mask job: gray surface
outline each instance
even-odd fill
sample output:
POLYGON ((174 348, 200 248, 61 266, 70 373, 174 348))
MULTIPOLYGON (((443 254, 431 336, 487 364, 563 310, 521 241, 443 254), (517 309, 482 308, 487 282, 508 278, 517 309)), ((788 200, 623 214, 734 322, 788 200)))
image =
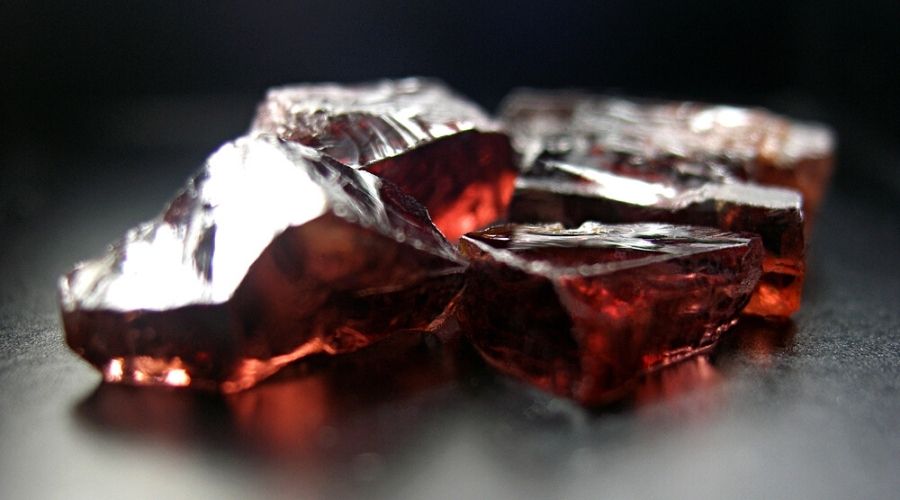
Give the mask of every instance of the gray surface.
POLYGON ((821 216, 813 244, 805 305, 790 327, 740 331, 716 352, 712 364, 693 362, 649 380, 630 402, 591 413, 489 373, 465 349, 451 360, 463 366, 447 375, 449 353, 418 349, 398 363, 398 377, 389 376, 390 363, 381 363, 372 377, 359 368, 330 367, 308 376, 293 375, 231 400, 168 392, 98 388, 99 375, 65 348, 53 298, 55 277, 78 259, 93 256, 129 226, 154 214, 205 152, 195 146, 169 154, 102 153, 71 165, 72 174, 62 180, 15 185, 5 193, 32 189, 46 201, 4 226, 0 327, 0 498, 228 498, 267 497, 502 498, 684 497, 707 498, 892 498, 900 493, 900 268, 897 264, 900 230, 895 187, 887 183, 855 181, 859 165, 847 165, 821 216), (333 369, 346 369, 348 376, 334 376, 333 369))

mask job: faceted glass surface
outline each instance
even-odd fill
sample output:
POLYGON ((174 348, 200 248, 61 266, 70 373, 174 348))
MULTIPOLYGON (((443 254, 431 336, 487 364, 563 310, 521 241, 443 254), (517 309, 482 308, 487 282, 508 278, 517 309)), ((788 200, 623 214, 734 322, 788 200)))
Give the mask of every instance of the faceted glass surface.
POLYGON ((465 263, 431 223, 424 208, 396 187, 368 173, 347 168, 305 147, 262 135, 225 144, 158 218, 132 229, 101 258, 80 264, 59 281, 67 343, 102 372, 106 381, 151 385, 190 386, 233 392, 251 386, 293 360, 315 352, 336 353, 351 351, 399 331, 431 331, 439 326, 462 285, 465 263))
POLYGON ((744 180, 796 189, 802 193, 807 222, 812 220, 820 205, 832 168, 834 139, 830 130, 823 125, 795 122, 764 110, 684 102, 637 101, 570 91, 544 92, 521 89, 507 97, 500 112, 517 150, 522 152, 527 170, 536 160, 549 158, 651 181, 669 180, 676 176, 682 183, 702 183, 707 181, 744 180))
POLYGON ((460 325, 486 360, 501 371, 585 404, 601 404, 622 395, 643 374, 710 348, 734 322, 742 307, 747 303, 761 273, 762 248, 758 237, 724 232, 710 228, 656 224, 603 225, 589 222, 576 229, 564 229, 560 224, 498 226, 464 236, 459 243, 463 254, 471 260, 459 315, 460 325))
POLYGON ((508 138, 479 107, 457 95, 439 82, 419 78, 354 85, 320 84, 289 86, 270 90, 265 101, 260 105, 251 132, 276 134, 283 139, 307 145, 351 167, 366 170, 395 183, 427 207, 437 227, 451 240, 502 217, 511 196, 516 172, 508 138))
POLYGON ((587 221, 630 223, 647 221, 717 227, 725 231, 758 233, 761 237, 765 250, 762 279, 745 311, 749 314, 786 317, 799 310, 805 272, 803 219, 800 195, 794 191, 737 182, 713 183, 693 183, 676 179, 675 175, 653 182, 554 160, 540 160, 528 175, 519 179, 509 212, 509 219, 514 222, 560 222, 571 228, 587 221))

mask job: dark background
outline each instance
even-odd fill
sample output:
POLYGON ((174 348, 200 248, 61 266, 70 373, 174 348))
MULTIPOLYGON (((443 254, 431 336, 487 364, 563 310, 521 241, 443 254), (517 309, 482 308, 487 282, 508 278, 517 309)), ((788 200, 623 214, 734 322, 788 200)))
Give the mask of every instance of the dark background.
MULTIPOLYGON (((4 2, 0 34, 5 195, 3 218, 15 217, 38 201, 17 200, 59 174, 72 156, 103 156, 144 147, 157 151, 182 147, 197 164, 208 150, 245 129, 254 104, 268 86, 301 81, 350 81, 414 75, 438 76, 492 110, 510 88, 523 85, 544 87, 577 86, 636 94, 765 105, 797 116, 827 120, 839 130, 843 155, 896 154, 895 140, 900 129, 900 8, 894 0, 715 1, 504 2, 401 2, 356 0, 347 2, 158 2, 154 1, 4 2)), ((839 173, 842 182, 876 184, 897 193, 898 175, 879 155, 861 171, 839 173)), ((81 168, 78 175, 95 176, 102 167, 81 168)), ((140 168, 122 161, 116 168, 140 168)))
POLYGON ((272 492, 286 496, 478 497, 645 496, 838 498, 895 496, 900 489, 900 312, 900 267, 896 263, 900 237, 900 9, 898 1, 821 1, 395 2, 353 0, 346 2, 5 1, 0 8, 0 432, 0 497, 247 497, 272 492), (367 372, 333 380, 336 370, 326 370, 327 418, 300 404, 312 397, 307 379, 266 386, 235 401, 97 387, 98 375, 63 347, 54 298, 54 280, 78 260, 96 255, 127 228, 152 216, 217 145, 242 133, 267 86, 306 81, 352 81, 413 75, 439 77, 492 111, 509 88, 574 86, 642 95, 761 105, 801 118, 821 120, 836 128, 839 140, 838 170, 812 242, 804 308, 785 329, 738 331, 707 364, 690 363, 644 388, 640 402, 592 413, 474 369, 475 377, 441 379, 427 354, 423 369, 399 364, 406 377, 436 380, 433 388, 412 390, 388 375, 373 386, 367 372))

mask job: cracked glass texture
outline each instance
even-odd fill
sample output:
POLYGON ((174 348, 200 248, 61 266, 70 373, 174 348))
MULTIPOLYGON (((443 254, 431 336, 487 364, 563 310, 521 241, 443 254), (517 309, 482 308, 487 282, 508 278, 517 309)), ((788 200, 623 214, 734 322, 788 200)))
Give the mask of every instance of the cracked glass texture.
POLYGON ((393 182, 426 206, 436 226, 451 240, 503 217, 512 193, 516 170, 509 140, 494 121, 476 105, 454 93, 442 83, 434 80, 410 78, 352 85, 330 84, 304 84, 271 89, 259 107, 251 128, 251 133, 272 133, 283 139, 307 145, 351 167, 368 171, 393 182))
POLYGON ((316 352, 335 353, 351 351, 395 333, 438 329, 463 284, 464 261, 431 223, 424 208, 389 182, 334 162, 311 149, 265 136, 237 139, 219 148, 159 217, 131 230, 102 257, 82 263, 60 280, 60 297, 67 344, 102 372, 106 381, 148 385, 188 386, 232 392, 249 387, 296 359, 316 352))
POLYGON ((471 261, 458 314, 461 328, 485 359, 500 371, 586 405, 602 404, 623 396, 642 375, 709 349, 734 322, 756 285, 761 273, 762 246, 757 236, 729 233, 710 228, 656 224, 605 225, 589 222, 572 230, 557 224, 529 225, 510 223, 466 235, 460 241, 461 252, 471 261))

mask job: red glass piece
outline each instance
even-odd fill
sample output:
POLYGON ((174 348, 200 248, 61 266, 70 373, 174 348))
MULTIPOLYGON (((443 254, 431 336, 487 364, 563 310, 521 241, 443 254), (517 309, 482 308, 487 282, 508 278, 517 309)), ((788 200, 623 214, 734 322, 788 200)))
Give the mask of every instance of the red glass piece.
POLYGON ((501 371, 587 405, 600 404, 622 396, 643 374, 709 349, 730 326, 749 299, 761 273, 762 247, 758 237, 723 232, 712 228, 658 224, 605 225, 587 223, 576 229, 565 229, 560 225, 502 225, 463 236, 459 246, 470 262, 465 289, 458 314, 461 327, 484 358, 501 371))
POLYGON ((103 258, 83 263, 61 279, 60 290, 66 339, 71 348, 103 372, 105 381, 149 385, 188 386, 233 392, 249 387, 294 360, 318 352, 333 354, 352 351, 398 332, 436 330, 462 285, 465 263, 431 223, 424 208, 392 184, 334 162, 305 147, 261 136, 224 145, 161 216, 128 232, 103 258))
POLYGON ((796 122, 764 110, 687 102, 641 101, 569 91, 563 92, 522 90, 512 93, 503 104, 501 114, 516 148, 523 153, 526 171, 540 158, 558 160, 655 182, 677 179, 682 183, 733 180, 740 180, 795 189, 802 193, 807 226, 811 224, 821 204, 833 166, 833 133, 821 124, 796 122))
POLYGON ((318 84, 290 86, 270 90, 266 99, 260 106, 252 128, 254 132, 273 133, 284 139, 309 146, 351 167, 368 171, 393 182, 427 207, 437 227, 451 240, 503 217, 512 193, 516 173, 509 139, 489 117, 474 104, 457 95, 439 82, 419 79, 406 79, 355 85, 318 84))
POLYGON ((554 160, 540 160, 538 166, 517 181, 517 188, 509 210, 509 219, 514 222, 560 222, 571 228, 587 221, 599 221, 613 223, 632 223, 646 221, 716 227, 729 232, 752 232, 760 235, 765 249, 762 279, 744 313, 762 316, 788 317, 799 309, 805 273, 803 220, 800 195, 793 191, 736 182, 691 184, 681 181, 650 182, 554 160))

